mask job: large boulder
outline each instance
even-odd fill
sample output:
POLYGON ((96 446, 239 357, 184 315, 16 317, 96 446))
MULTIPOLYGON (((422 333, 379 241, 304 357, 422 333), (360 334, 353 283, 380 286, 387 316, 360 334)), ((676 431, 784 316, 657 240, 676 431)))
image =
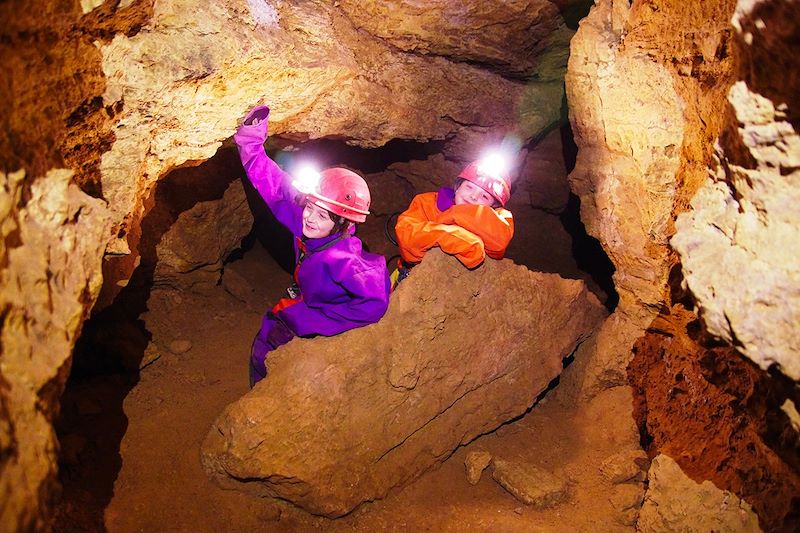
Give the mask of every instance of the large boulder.
POLYGON ((219 279, 224 260, 240 245, 242 240, 251 230, 253 223, 253 217, 248 204, 244 189, 240 181, 234 181, 229 185, 220 199, 197 202, 193 207, 181 213, 163 236, 156 247, 158 262, 155 269, 155 282, 179 286, 197 281, 214 281, 219 279))
POLYGON ((681 531, 689 533, 710 531, 761 532, 758 519, 748 503, 729 491, 719 489, 710 481, 696 482, 689 478, 674 460, 665 455, 658 455, 652 462, 648 475, 650 489, 640 513, 637 530, 655 533, 681 531))
POLYGON ((241 399, 227 407, 211 429, 202 447, 202 461, 208 473, 222 485, 289 500, 314 513, 334 517, 346 514, 362 502, 384 496, 390 488, 403 485, 449 457, 457 447, 526 412, 562 371, 563 361, 603 318, 605 311, 581 281, 563 279, 556 275, 532 272, 508 260, 488 262, 473 272, 465 269, 454 259, 434 249, 392 296, 390 309, 380 323, 330 338, 295 339, 269 356, 269 377, 241 399))

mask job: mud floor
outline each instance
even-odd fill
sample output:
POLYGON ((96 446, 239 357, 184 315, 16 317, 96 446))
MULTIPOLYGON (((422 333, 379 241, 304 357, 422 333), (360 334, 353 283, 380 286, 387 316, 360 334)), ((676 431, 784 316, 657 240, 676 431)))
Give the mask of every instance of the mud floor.
MULTIPOLYGON (((189 290, 152 288, 142 320, 151 337, 137 379, 133 373, 88 377, 70 386, 63 399, 61 427, 63 500, 56 526, 56 531, 103 530, 114 532, 153 531, 462 531, 623 531, 631 528, 620 525, 599 479, 599 463, 614 452, 626 436, 615 434, 614 428, 596 426, 592 412, 575 412, 548 395, 527 415, 459 449, 440 467, 380 501, 366 503, 344 518, 334 520, 313 516, 289 503, 222 490, 207 479, 199 461, 199 447, 211 425, 225 405, 247 392, 247 353, 265 307, 279 298, 290 277, 258 244, 240 260, 227 264, 221 285, 200 284, 189 290), (464 462, 467 451, 484 450, 505 461, 535 465, 571 479, 572 501, 540 512, 521 503, 494 481, 488 469, 475 487, 467 483, 464 462)), ((569 238, 553 215, 542 215, 538 223, 542 229, 537 246, 521 248, 518 263, 536 259, 542 268, 580 274, 569 253, 569 238), (550 249, 549 260, 531 250, 550 249)), ((610 391, 593 407, 618 412, 620 417, 631 417, 631 401, 610 391)))

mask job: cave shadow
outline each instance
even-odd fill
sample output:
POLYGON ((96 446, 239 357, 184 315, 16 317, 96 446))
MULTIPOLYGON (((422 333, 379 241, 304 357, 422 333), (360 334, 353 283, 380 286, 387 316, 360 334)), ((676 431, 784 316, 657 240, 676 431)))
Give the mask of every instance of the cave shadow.
POLYGON ((60 413, 53 425, 60 443, 59 466, 59 480, 62 486, 62 498, 56 513, 54 531, 105 530, 103 513, 113 497, 114 485, 122 465, 120 446, 129 424, 122 403, 138 382, 146 349, 152 338, 140 316, 148 310, 147 303, 154 285, 158 244, 180 214, 201 202, 219 199, 231 183, 242 178, 243 172, 235 151, 223 149, 201 165, 175 169, 157 183, 144 203, 146 211, 141 223, 140 262, 127 283, 106 308, 94 311, 84 324, 73 353, 71 370, 61 397, 60 413))
MULTIPOLYGON (((562 225, 571 238, 572 254, 578 267, 589 275, 606 296, 604 304, 609 312, 613 312, 620 300, 614 284, 613 276, 615 268, 599 241, 587 233, 580 214, 580 198, 571 191, 566 207, 559 217, 562 225)), ((562 101, 560 133, 562 144, 563 157, 567 176, 573 171, 576 165, 578 150, 568 117, 568 108, 565 91, 562 101)))

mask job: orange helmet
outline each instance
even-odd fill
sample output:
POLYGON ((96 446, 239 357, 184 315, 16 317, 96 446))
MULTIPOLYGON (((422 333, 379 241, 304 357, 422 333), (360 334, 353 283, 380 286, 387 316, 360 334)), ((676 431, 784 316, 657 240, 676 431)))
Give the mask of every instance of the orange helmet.
POLYGON ((494 198, 504 207, 510 196, 510 184, 508 176, 504 173, 488 172, 483 169, 478 161, 474 161, 464 168, 458 177, 471 182, 483 189, 494 198))
POLYGON ((334 167, 321 171, 318 185, 312 192, 308 193, 308 199, 316 205, 353 222, 360 223, 365 221, 371 201, 369 189, 365 180, 355 172, 339 167, 334 167))

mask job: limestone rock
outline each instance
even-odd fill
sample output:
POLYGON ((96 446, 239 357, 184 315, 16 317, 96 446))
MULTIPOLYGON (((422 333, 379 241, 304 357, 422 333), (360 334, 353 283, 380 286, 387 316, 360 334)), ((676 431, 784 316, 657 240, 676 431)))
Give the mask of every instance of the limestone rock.
POLYGON ((649 465, 649 461, 646 454, 643 450, 633 450, 633 451, 618 453, 606 459, 600 466, 601 475, 608 481, 614 484, 624 483, 630 481, 639 482, 644 481, 645 475, 649 465))
POLYGON ((482 473, 491 462, 492 460, 492 456, 489 452, 483 451, 471 451, 467 453, 465 461, 466 473, 468 482, 472 485, 476 485, 480 480, 482 473))
POLYGON ((447 0, 436 0, 420 3, 385 0, 340 0, 339 4, 346 14, 357 26, 407 52, 445 56, 460 61, 487 64, 507 74, 553 80, 562 80, 566 63, 569 39, 573 33, 566 28, 557 7, 549 0, 485 1, 468 1, 455 3, 447 0))
POLYGON ((562 368, 562 361, 595 327, 605 313, 595 297, 587 292, 583 282, 532 272, 509 261, 490 261, 474 271, 465 270, 457 261, 434 248, 392 296, 390 308, 381 322, 331 338, 296 339, 272 353, 268 361, 269 377, 223 412, 208 434, 202 448, 202 460, 207 472, 223 485, 279 497, 321 515, 342 516, 362 502, 384 496, 390 488, 403 485, 446 458, 459 446, 525 412, 562 368))
POLYGON ((504 488, 520 501, 537 509, 548 509, 568 500, 570 495, 567 481, 548 472, 531 465, 520 465, 495 458, 493 462, 493 478, 504 488))
POLYGON ((570 188, 581 198, 581 217, 588 232, 600 241, 616 268, 614 279, 622 309, 658 304, 667 280, 669 251, 667 238, 671 212, 676 193, 686 124, 682 98, 675 90, 671 72, 633 44, 621 47, 621 35, 613 31, 611 1, 596 4, 572 41, 566 82, 572 128, 579 148, 575 169, 569 175, 570 188))
POLYGON ((175 222, 163 236, 156 249, 158 261, 154 277, 157 282, 159 278, 172 277, 202 268, 218 271, 222 268, 222 262, 233 250, 240 246, 243 237, 247 235, 252 228, 253 220, 241 182, 234 180, 226 190, 222 198, 218 200, 201 202, 180 214, 175 222))
POLYGON ((692 210, 679 217, 672 244, 680 254, 686 283, 697 301, 700 316, 709 332, 724 340, 765 369, 776 363, 785 374, 795 380, 800 379, 800 337, 796 334, 800 320, 800 240, 796 237, 800 222, 800 134, 797 130, 799 113, 794 102, 800 88, 800 79, 795 68, 789 68, 777 58, 797 57, 800 50, 797 20, 800 15, 800 6, 791 2, 739 2, 734 20, 739 32, 738 46, 747 62, 743 65, 741 79, 729 90, 726 128, 719 140, 717 157, 711 170, 712 177, 692 200, 692 210))
POLYGON ((673 459, 664 455, 659 455, 653 460, 649 473, 649 489, 639 515, 637 531, 646 532, 669 532, 680 531, 701 533, 709 531, 739 533, 761 531, 758 524, 758 519, 747 503, 728 491, 719 490, 709 480, 699 484, 688 478, 673 459))
POLYGON ((0 333, 0 467, 0 531, 44 530, 41 518, 40 498, 48 498, 55 492, 56 442, 51 424, 69 369, 68 360, 79 328, 100 288, 103 236, 109 229, 109 216, 103 201, 87 196, 72 182, 72 171, 52 170, 42 177, 26 179, 23 171, 0 175, 0 304, 2 318, 0 333))

